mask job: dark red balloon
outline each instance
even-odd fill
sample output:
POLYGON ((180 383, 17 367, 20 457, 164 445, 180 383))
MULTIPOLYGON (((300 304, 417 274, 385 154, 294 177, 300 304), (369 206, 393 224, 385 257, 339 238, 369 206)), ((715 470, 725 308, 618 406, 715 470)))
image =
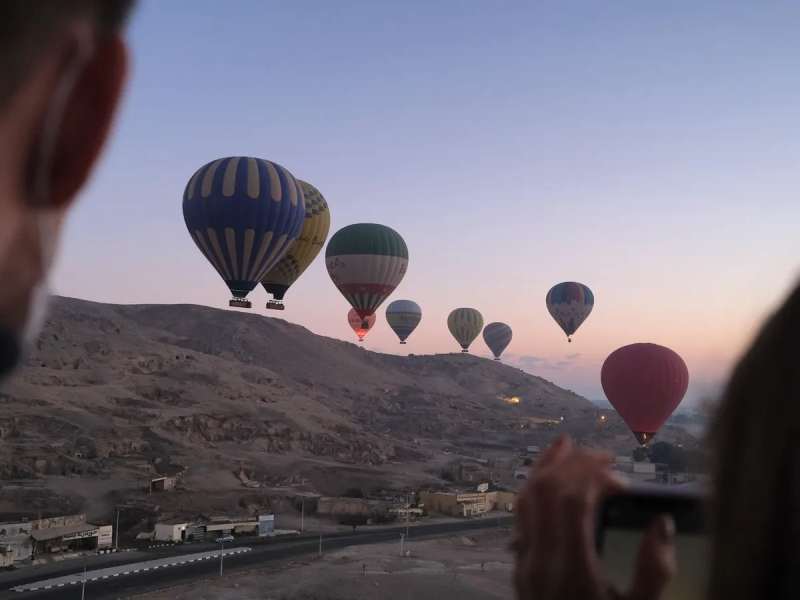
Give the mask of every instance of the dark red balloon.
POLYGON ((619 348, 609 355, 602 366, 601 375, 602 386, 608 399, 625 421, 641 444, 645 444, 652 438, 681 402, 688 388, 689 376, 687 366, 681 357, 671 349, 651 343, 636 343, 619 348))

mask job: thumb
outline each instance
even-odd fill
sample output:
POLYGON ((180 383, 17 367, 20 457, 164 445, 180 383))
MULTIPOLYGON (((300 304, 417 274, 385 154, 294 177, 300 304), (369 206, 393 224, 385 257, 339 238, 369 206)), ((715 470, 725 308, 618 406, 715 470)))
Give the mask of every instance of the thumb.
POLYGON ((667 585, 676 572, 676 564, 674 543, 675 527, 672 517, 668 515, 661 515, 649 527, 640 546, 636 563, 636 568, 631 589, 628 595, 629 600, 657 600, 664 591, 667 585))

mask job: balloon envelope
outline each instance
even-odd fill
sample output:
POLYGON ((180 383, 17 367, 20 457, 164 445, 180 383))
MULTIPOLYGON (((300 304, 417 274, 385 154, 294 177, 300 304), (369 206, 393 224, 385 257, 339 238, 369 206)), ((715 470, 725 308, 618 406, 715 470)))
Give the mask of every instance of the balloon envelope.
POLYGON ((326 249, 326 265, 332 281, 355 310, 363 317, 373 314, 384 300, 388 297, 404 277, 408 262, 408 249, 402 237, 394 230, 384 225, 362 223, 347 226, 336 232, 332 237, 326 249))
POLYGON ((264 277, 261 282, 267 292, 273 295, 275 300, 282 301, 287 290, 311 264, 322 248, 327 238, 330 226, 330 214, 327 202, 320 192, 312 185, 303 181, 297 180, 303 192, 305 204, 305 215, 301 230, 295 242, 291 245, 286 254, 264 277))
POLYGON ((347 315, 349 324, 358 337, 359 341, 363 341, 368 332, 372 329, 376 321, 376 314, 369 315, 365 318, 360 316, 355 310, 351 308, 347 315))
POLYGON ((470 345, 480 333, 483 327, 483 318, 480 312, 473 308, 456 308, 448 315, 448 328, 450 332, 462 348, 462 352, 467 352, 470 345))
POLYGON ((422 315, 421 309, 417 303, 410 300, 401 300, 392 301, 386 308, 386 319, 392 330, 398 335, 401 344, 405 344, 408 337, 420 323, 422 315))
POLYGON ((510 343, 512 338, 512 330, 509 325, 499 322, 494 322, 487 325, 483 331, 483 337, 486 344, 494 354, 496 360, 500 360, 500 356, 510 343))
POLYGON ((249 157, 227 157, 210 162, 196 171, 187 184, 183 198, 183 212, 187 229, 200 250, 224 280, 235 300, 241 303, 267 272, 281 260, 300 233, 305 213, 303 194, 296 180, 287 169, 270 161, 249 157))
POLYGON ((645 444, 652 438, 681 402, 688 388, 689 376, 687 366, 681 357, 671 349, 651 343, 636 343, 617 349, 606 358, 601 371, 601 383, 607 398, 622 417, 640 443, 645 444))
POLYGON ((594 304, 594 296, 592 292, 586 285, 575 282, 564 282, 556 285, 549 290, 546 297, 546 304, 549 312, 571 341, 570 338, 585 320, 591 312, 594 304))

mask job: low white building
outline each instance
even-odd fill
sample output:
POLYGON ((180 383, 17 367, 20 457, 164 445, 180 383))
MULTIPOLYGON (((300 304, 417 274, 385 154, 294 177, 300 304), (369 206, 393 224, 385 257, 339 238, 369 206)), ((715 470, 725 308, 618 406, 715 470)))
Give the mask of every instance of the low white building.
POLYGON ((113 543, 113 526, 109 524, 104 525, 98 525, 98 535, 97 548, 106 548, 110 547, 113 543))
POLYGON ((165 522, 163 523, 157 523, 155 527, 153 539, 157 541, 174 542, 180 542, 186 540, 186 532, 189 525, 185 522, 165 522))
POLYGON ((634 462, 632 472, 635 474, 640 474, 655 475, 656 471, 656 464, 648 462, 634 462))

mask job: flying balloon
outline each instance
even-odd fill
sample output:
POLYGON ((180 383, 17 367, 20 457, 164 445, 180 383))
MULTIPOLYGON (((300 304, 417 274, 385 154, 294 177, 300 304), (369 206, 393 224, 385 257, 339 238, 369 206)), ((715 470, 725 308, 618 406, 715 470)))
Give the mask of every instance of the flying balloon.
POLYGON ((303 193, 298 183, 289 171, 278 164, 262 159, 247 157, 227 157, 210 162, 196 171, 187 184, 183 198, 183 212, 186 225, 197 246, 223 279, 231 292, 230 306, 250 308, 251 304, 245 297, 283 257, 300 232, 305 212, 303 193))
POLYGON ((564 282, 556 285, 549 290, 546 297, 547 308, 553 318, 567 335, 569 343, 571 341, 571 337, 590 314, 594 304, 594 296, 592 292, 586 285, 575 282, 564 282))
POLYGON ((384 225, 363 223, 346 226, 333 235, 326 248, 326 265, 331 279, 345 298, 363 319, 374 313, 381 304, 392 292, 404 277, 408 262, 408 249, 402 237, 394 230, 384 225))
POLYGON ((689 376, 687 366, 681 357, 671 349, 651 343, 636 343, 619 348, 609 355, 602 366, 601 375, 602 386, 609 401, 622 417, 640 444, 645 445, 649 442, 683 399, 688 386, 689 376))
POLYGON ((365 337, 373 327, 376 321, 376 314, 369 315, 365 318, 362 318, 352 307, 347 315, 349 324, 358 337, 359 342, 363 342, 365 337))
POLYGON ((283 299, 285 294, 289 288, 311 264, 321 249, 327 237, 330 225, 330 213, 326 200, 314 186, 298 179, 305 201, 305 216, 299 236, 283 258, 265 275, 261 282, 266 291, 272 295, 273 299, 268 301, 266 307, 279 310, 284 310, 283 299))
POLYGON ((495 360, 499 361, 502 354, 511 341, 512 337, 512 330, 510 326, 504 323, 494 322, 487 325, 483 331, 483 337, 486 344, 494 354, 495 360))
POLYGON ((479 334, 483 327, 483 318, 480 312, 473 308, 457 308, 450 313, 448 317, 448 328, 450 332, 462 348, 462 352, 467 352, 470 345, 479 334))
POLYGON ((417 303, 410 300, 395 300, 388 305, 386 311, 386 319, 392 330, 396 333, 400 340, 400 344, 405 344, 408 337, 420 323, 422 316, 421 309, 417 303))

